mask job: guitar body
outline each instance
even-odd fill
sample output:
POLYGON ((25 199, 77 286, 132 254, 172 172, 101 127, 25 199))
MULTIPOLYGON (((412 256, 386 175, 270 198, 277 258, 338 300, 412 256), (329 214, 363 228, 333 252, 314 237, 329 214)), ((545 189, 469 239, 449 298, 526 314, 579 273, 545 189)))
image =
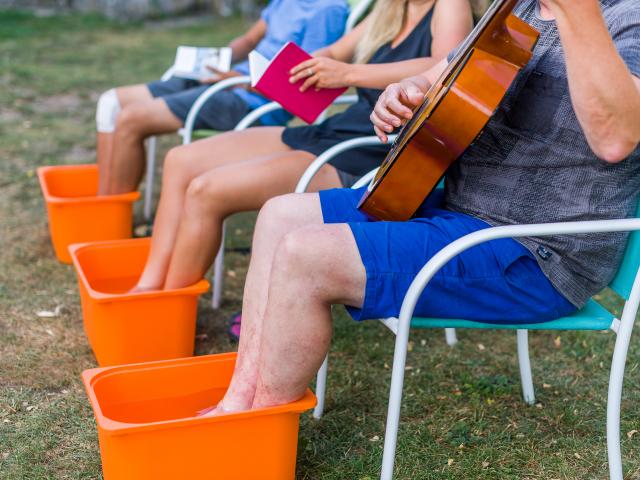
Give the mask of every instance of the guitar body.
POLYGON ((423 104, 417 108, 411 121, 404 126, 393 145, 391 150, 359 204, 359 208, 369 216, 379 220, 402 221, 410 219, 428 195, 437 185, 449 167, 474 142, 496 110, 518 74, 530 59, 540 33, 511 13, 517 0, 496 0, 442 75, 426 95, 423 104))

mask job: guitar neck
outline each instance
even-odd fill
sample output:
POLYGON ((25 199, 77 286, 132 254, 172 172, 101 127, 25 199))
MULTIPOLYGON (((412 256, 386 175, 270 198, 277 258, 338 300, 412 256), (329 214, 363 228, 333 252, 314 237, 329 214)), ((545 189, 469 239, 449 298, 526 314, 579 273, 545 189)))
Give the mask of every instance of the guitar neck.
POLYGON ((455 55, 442 75, 437 84, 445 84, 448 78, 453 72, 457 71, 460 65, 468 56, 469 50, 472 49, 486 31, 490 25, 494 24, 505 23, 507 18, 513 10, 518 0, 494 0, 494 1, 478 23, 460 46, 455 55))

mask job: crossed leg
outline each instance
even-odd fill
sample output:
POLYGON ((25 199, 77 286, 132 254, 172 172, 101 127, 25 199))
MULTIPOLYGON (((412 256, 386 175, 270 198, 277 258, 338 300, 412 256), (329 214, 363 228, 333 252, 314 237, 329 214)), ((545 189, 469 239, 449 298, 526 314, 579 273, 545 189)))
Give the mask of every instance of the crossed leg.
MULTIPOLYGON (((298 181, 315 156, 303 151, 286 151, 239 162, 229 163, 214 168, 192 180, 187 190, 177 235, 164 285, 166 289, 181 288, 192 284, 203 278, 220 246, 223 222, 225 218, 237 212, 258 210, 271 198, 294 191, 298 181)), ((316 191, 340 186, 340 180, 334 168, 326 165, 314 178, 308 189, 316 191)))
POLYGON ((323 360, 328 350, 332 331, 331 304, 343 304, 360 307, 364 300, 366 273, 349 227, 344 224, 323 225, 318 194, 294 195, 275 198, 266 203, 259 216, 254 236, 253 253, 245 286, 243 306, 243 323, 236 366, 230 386, 216 413, 239 411, 288 403, 301 397, 323 360))
MULTIPOLYGON (((179 147, 170 151, 165 161, 162 192, 154 226, 154 233, 150 255, 136 289, 145 290, 161 288, 176 288, 192 284, 204 275, 220 242, 221 228, 224 218, 234 212, 259 209, 268 198, 292 191, 302 172, 315 157, 305 152, 293 151, 280 141, 282 127, 261 127, 239 132, 230 132, 186 146, 179 147)), ((339 179, 334 169, 327 166, 316 178, 312 187, 318 189, 339 186, 339 179)))

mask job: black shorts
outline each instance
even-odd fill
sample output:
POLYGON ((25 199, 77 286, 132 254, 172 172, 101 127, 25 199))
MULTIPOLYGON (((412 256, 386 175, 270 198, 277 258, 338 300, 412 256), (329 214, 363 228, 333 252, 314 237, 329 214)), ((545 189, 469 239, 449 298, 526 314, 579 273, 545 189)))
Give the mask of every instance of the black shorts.
MULTIPOLYGON (((205 102, 196 119, 193 129, 208 129, 224 131, 232 130, 242 118, 250 112, 250 107, 232 90, 224 90, 215 94, 205 102)), ((211 86, 194 80, 173 77, 168 80, 152 82, 146 85, 154 98, 162 98, 166 103, 169 109, 184 123, 191 108, 201 94, 211 86)))

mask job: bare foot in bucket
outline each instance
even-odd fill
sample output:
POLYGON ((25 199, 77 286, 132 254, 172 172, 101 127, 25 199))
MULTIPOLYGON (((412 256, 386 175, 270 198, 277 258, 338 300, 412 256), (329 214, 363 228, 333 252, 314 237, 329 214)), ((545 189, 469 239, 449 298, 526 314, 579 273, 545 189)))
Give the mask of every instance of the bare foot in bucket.
POLYGON ((140 285, 136 285, 127 292, 131 294, 137 293, 141 293, 159 290, 161 289, 158 287, 153 287, 140 285))
POLYGON ((196 412, 196 417, 209 417, 223 415, 232 413, 236 413, 238 411, 225 409, 222 405, 222 401, 218 405, 205 408, 196 412))

